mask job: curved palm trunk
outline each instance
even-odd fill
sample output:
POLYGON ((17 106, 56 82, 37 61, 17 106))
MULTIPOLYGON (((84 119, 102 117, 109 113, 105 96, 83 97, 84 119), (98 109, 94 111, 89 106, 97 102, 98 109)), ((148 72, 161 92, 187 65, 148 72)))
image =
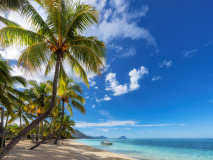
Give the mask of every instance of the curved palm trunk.
MULTIPOLYGON (((60 127, 56 132, 52 132, 54 133, 46 137, 41 141, 34 146, 29 149, 30 150, 32 150, 36 148, 40 145, 42 144, 47 140, 53 138, 55 134, 60 133, 62 130, 63 121, 64 117, 64 103, 63 101, 62 110, 62 114, 60 127)), ((57 141, 58 137, 57 137, 56 142, 57 144, 57 141)))
POLYGON ((57 90, 57 82, 59 74, 59 68, 61 56, 62 53, 61 52, 57 54, 57 58, 55 70, 53 85, 52 98, 50 105, 47 111, 35 120, 25 128, 16 136, 8 143, 6 147, 2 150, 0 158, 1 160, 5 155, 9 154, 8 153, 21 139, 22 138, 37 125, 49 115, 52 111, 55 105, 56 96, 57 90))
POLYGON ((5 135, 7 127, 9 114, 8 114, 6 119, 5 128, 3 132, 3 134, 0 148, 0 153, 1 153, 3 146, 5 135))

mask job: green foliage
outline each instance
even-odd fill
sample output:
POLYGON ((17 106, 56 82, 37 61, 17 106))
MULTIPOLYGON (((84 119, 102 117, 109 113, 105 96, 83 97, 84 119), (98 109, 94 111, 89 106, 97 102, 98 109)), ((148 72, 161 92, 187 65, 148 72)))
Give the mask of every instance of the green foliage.
POLYGON ((4 61, 0 59, 0 98, 0 105, 4 106, 8 111, 8 112, 12 112, 12 108, 13 104, 22 104, 22 100, 21 102, 17 97, 26 98, 25 94, 24 94, 18 90, 13 87, 13 85, 19 83, 25 86, 26 86, 26 80, 23 78, 19 76, 12 76, 11 74, 11 70, 12 70, 10 66, 4 61))
MULTIPOLYGON (((11 45, 16 45, 27 46, 27 48, 23 50, 22 55, 20 56, 18 65, 23 67, 26 70, 32 73, 35 73, 41 70, 43 66, 46 66, 46 70, 45 74, 48 74, 56 64, 57 55, 61 54, 62 56, 60 60, 60 79, 67 76, 63 66, 63 61, 67 62, 70 66, 70 69, 74 71, 87 85, 89 87, 86 71, 93 72, 100 74, 100 70, 104 67, 102 61, 105 56, 105 44, 97 39, 96 37, 82 37, 80 34, 86 31, 91 25, 98 24, 99 18, 99 13, 93 6, 84 4, 79 1, 69 0, 71 1, 63 0, 33 0, 37 3, 44 9, 47 16, 45 22, 32 5, 30 4, 28 0, 15 0, 13 4, 19 4, 16 11, 29 22, 30 26, 34 29, 33 31, 24 29, 19 25, 0 16, 0 21, 8 26, 3 28, 0 31, 0 45, 5 48, 11 45)), ((5 0, 3 3, 8 5, 7 9, 14 9, 13 5, 5 0)))

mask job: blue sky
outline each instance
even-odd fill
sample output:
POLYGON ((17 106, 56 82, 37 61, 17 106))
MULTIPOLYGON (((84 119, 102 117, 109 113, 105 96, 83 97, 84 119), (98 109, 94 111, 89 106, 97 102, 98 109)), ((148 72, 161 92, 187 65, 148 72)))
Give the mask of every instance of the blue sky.
MULTIPOLYGON (((88 135, 97 136, 102 135, 110 137, 118 137, 124 135, 130 138, 210 138, 213 134, 213 65, 213 23, 212 18, 213 12, 212 8, 213 2, 210 0, 163 0, 159 1, 153 0, 103 0, 101 1, 93 0, 88 2, 95 5, 101 14, 101 18, 100 25, 93 27, 84 34, 97 36, 106 43, 108 51, 107 52, 106 67, 102 72, 101 78, 89 72, 90 86, 89 90, 71 73, 70 73, 82 86, 84 90, 84 96, 87 100, 85 107, 87 110, 87 115, 82 115, 75 110, 73 118, 76 122, 76 128, 88 135)), ((14 74, 22 75, 15 64, 16 60, 19 55, 18 51, 11 48, 5 51, 1 51, 4 58, 10 59, 13 64, 14 74)), ((8 19, 15 20, 25 26, 25 22, 21 19, 17 18, 14 13, 9 13, 8 19)), ((47 77, 43 77, 42 73, 33 79, 42 81, 53 78, 51 74, 47 77)), ((42 13, 38 6, 34 6, 42 13)))

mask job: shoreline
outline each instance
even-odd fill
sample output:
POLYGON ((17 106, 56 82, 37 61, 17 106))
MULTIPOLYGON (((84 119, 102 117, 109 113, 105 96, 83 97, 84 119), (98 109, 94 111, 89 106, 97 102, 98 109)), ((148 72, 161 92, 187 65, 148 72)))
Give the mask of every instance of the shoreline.
POLYGON ((59 160, 57 159, 64 160, 72 159, 75 160, 101 160, 99 159, 108 160, 136 160, 136 159, 128 157, 124 155, 116 153, 106 151, 92 147, 89 146, 79 142, 74 141, 76 140, 72 140, 68 139, 70 140, 65 140, 57 145, 49 144, 43 144, 34 150, 28 150, 30 147, 34 145, 30 140, 27 140, 21 141, 13 148, 9 154, 2 159, 9 160, 38 160, 36 159, 45 160, 59 160))

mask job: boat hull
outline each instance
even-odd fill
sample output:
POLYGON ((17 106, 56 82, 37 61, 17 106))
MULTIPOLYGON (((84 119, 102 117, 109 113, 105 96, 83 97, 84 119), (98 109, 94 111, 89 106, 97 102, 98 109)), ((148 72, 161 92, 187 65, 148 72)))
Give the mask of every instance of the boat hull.
POLYGON ((112 145, 113 143, 112 142, 106 143, 101 142, 103 143, 100 144, 105 145, 112 145))

